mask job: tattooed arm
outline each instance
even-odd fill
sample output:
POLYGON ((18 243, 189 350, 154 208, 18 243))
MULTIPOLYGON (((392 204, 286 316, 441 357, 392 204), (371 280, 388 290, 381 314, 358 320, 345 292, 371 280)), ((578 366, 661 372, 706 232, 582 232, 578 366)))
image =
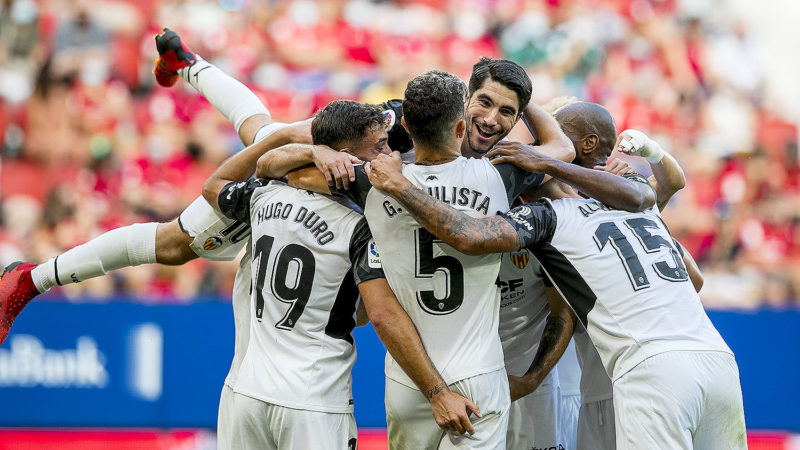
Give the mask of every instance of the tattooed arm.
POLYGON ((479 408, 468 399, 450 390, 430 359, 413 323, 394 295, 385 278, 380 278, 366 281, 358 285, 366 312, 377 334, 391 355, 415 383, 430 403, 434 419, 441 428, 455 431, 461 434, 475 432, 469 418, 469 412, 481 417, 479 408))
POLYGON ((561 357, 566 349, 573 334, 575 322, 575 315, 556 289, 549 286, 546 290, 546 296, 551 312, 547 319, 535 358, 527 371, 523 376, 519 377, 508 375, 512 401, 534 392, 561 357))
POLYGON ((400 202, 403 206, 420 224, 437 237, 460 252, 471 255, 485 254, 518 250, 520 246, 516 231, 507 220, 499 216, 480 218, 473 218, 432 197, 412 184, 402 175, 401 166, 402 162, 397 154, 380 155, 366 168, 369 179, 373 186, 390 195, 400 202))

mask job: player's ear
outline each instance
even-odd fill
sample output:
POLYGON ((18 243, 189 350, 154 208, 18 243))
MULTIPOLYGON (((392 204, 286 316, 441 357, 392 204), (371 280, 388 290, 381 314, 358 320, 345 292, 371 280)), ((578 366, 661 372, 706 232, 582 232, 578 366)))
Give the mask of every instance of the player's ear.
POLYGON ((466 128, 466 123, 464 119, 462 119, 458 121, 458 122, 455 129, 457 137, 460 139, 464 137, 464 135, 466 128))
POLYGON ((581 140, 582 146, 582 153, 587 154, 593 152, 597 147, 599 143, 599 139, 597 135, 591 134, 585 137, 581 140))
POLYGON ((407 126, 405 121, 405 117, 403 116, 400 121, 404 129, 408 132, 408 126, 407 126))

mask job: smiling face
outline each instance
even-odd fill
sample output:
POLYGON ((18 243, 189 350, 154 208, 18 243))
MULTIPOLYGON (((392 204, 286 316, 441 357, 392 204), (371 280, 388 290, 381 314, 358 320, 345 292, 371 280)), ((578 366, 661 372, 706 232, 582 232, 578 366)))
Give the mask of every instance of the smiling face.
POLYGON ((519 109, 519 98, 515 92, 497 81, 488 78, 480 88, 469 97, 466 109, 467 137, 462 148, 476 154, 468 156, 480 156, 486 153, 500 140, 508 134, 521 116, 519 109))

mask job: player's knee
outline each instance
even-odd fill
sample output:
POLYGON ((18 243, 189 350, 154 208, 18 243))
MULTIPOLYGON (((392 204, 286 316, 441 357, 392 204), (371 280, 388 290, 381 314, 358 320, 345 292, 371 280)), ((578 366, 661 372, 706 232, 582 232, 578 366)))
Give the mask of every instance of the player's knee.
POLYGON ((158 263, 168 265, 181 265, 198 257, 190 247, 193 238, 180 229, 177 219, 173 221, 165 224, 159 224, 156 234, 156 259, 158 263))

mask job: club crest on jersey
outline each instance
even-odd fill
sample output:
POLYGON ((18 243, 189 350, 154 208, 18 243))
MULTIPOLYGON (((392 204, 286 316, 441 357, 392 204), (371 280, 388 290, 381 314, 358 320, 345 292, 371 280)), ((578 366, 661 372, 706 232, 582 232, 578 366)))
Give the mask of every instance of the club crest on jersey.
POLYGON ((219 237, 213 236, 208 238, 207 238, 203 245, 203 249, 207 251, 209 251, 214 250, 218 248, 222 245, 222 241, 219 237))
POLYGON ((368 252, 369 250, 368 259, 368 264, 370 268, 381 268, 382 266, 379 253, 374 240, 371 240, 368 246, 368 252))
POLYGON ((526 251, 517 251, 509 253, 509 257, 512 262, 517 268, 521 270, 525 268, 529 261, 529 253, 526 251))

